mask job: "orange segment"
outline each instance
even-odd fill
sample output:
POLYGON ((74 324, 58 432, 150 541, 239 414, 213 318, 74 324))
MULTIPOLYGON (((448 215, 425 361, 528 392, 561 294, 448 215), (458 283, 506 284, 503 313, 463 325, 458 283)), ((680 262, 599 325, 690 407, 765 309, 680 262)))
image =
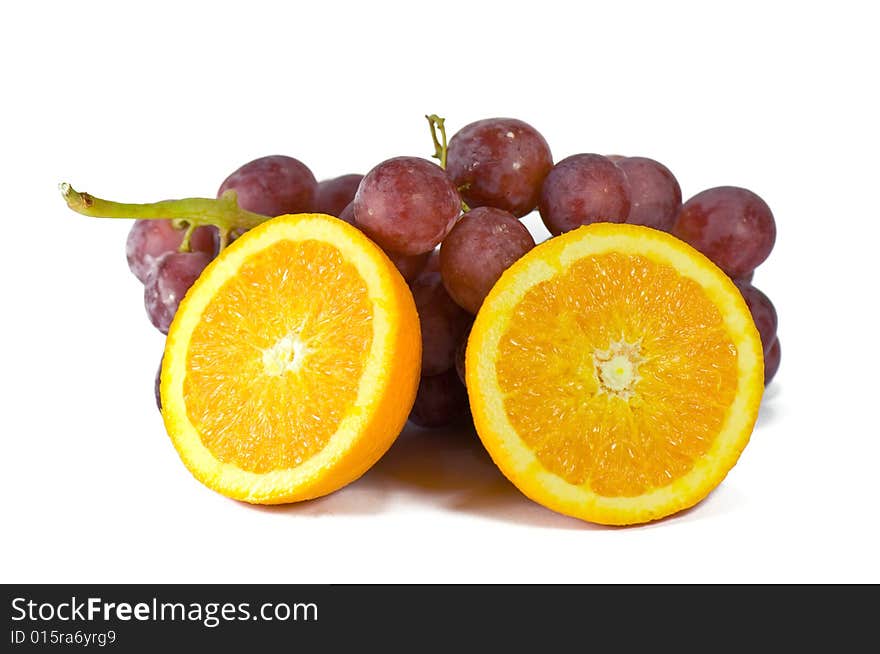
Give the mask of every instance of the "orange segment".
POLYGON ((372 308, 365 283, 352 265, 344 261, 336 247, 309 239, 301 242, 281 241, 252 256, 210 301, 190 339, 188 369, 184 390, 189 420, 198 430, 202 443, 220 460, 254 472, 293 467, 322 449, 338 428, 347 407, 355 402, 366 355, 372 342, 372 308), (328 279, 337 279, 333 295, 326 294, 328 279), (248 348, 237 347, 243 335, 247 335, 248 348), (317 261, 322 262, 320 270, 310 273, 317 261), (240 433, 249 433, 250 439, 237 438, 240 433))
POLYGON ((763 391, 761 345, 747 307, 731 281, 707 259, 679 240, 655 230, 625 225, 598 224, 552 239, 532 251, 505 273, 480 310, 468 344, 466 371, 472 410, 479 435, 500 468, 526 495, 555 510, 588 520, 612 524, 641 522, 662 517, 698 502, 721 481, 749 439, 763 391))
POLYGON ((357 230, 336 219, 318 214, 276 217, 240 238, 206 269, 182 303, 170 330, 163 365, 161 390, 166 427, 185 464, 205 484, 230 497, 258 503, 290 502, 326 494, 357 478, 389 447, 405 422, 414 398, 419 376, 420 338, 414 303, 403 279, 384 254, 357 230))

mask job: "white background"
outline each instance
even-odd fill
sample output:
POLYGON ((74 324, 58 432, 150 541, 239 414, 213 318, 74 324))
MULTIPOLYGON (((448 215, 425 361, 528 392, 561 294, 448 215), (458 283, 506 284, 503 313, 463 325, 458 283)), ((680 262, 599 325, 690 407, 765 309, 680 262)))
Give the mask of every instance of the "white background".
POLYGON ((715 3, 508 2, 487 3, 163 3, 6 3, 0 18, 3 89, 0 154, 4 248, 2 256, 2 417, 0 582, 880 582, 878 519, 880 448, 877 322, 878 165, 877 24, 864 3, 737 3, 722 11, 715 3), (198 484, 179 462, 153 403, 153 381, 164 340, 145 319, 140 284, 127 270, 123 248, 129 223, 84 218, 67 210, 55 188, 62 179, 103 197, 135 202, 214 193, 226 174, 256 156, 279 153, 300 157, 321 178, 366 170, 388 156, 431 153, 424 113, 445 114, 451 130, 480 118, 507 114, 529 121, 545 135, 557 160, 578 151, 653 156, 674 170, 687 197, 709 186, 735 183, 762 194, 777 215, 778 245, 754 279, 779 309, 783 361, 777 379, 768 390, 752 441, 727 479, 705 502, 681 516, 638 528, 603 529, 557 515, 526 500, 496 472, 472 434, 406 432, 386 457, 361 480, 328 498, 283 508, 254 508, 225 499, 198 484))

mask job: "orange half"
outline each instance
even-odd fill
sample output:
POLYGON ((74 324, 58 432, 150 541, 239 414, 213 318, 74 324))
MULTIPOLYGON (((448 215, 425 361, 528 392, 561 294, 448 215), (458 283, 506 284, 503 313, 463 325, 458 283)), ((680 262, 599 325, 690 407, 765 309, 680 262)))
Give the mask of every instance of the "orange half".
POLYGON ((404 425, 414 399, 420 372, 421 345, 418 318, 411 294, 396 268, 378 247, 356 229, 335 218, 319 214, 286 215, 268 221, 240 237, 207 267, 183 300, 168 333, 160 387, 165 426, 186 467, 204 484, 230 498, 256 503, 282 503, 312 498, 332 492, 359 477, 387 450, 404 425))
POLYGON ((696 504, 719 484, 738 459, 752 432, 763 392, 763 362, 760 338, 742 296, 726 275, 702 254, 670 235, 645 227, 599 223, 555 237, 533 249, 504 273, 483 304, 472 329, 466 353, 467 384, 474 421, 481 440, 502 472, 528 497, 556 511, 593 522, 616 525, 639 523, 661 518, 696 504))

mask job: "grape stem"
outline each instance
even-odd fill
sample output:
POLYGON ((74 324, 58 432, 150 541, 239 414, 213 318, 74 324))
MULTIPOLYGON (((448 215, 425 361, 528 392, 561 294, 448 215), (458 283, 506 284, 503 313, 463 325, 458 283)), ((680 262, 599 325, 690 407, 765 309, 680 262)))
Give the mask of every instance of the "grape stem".
MULTIPOLYGON (((445 127, 445 119, 435 114, 431 114, 425 116, 428 121, 435 150, 435 152, 432 157, 438 159, 442 169, 446 170, 447 166, 447 139, 445 127), (438 140, 438 130, 440 135, 438 140)), ((462 211, 467 212, 471 210, 462 198, 461 203, 462 211)), ((466 187, 459 187, 459 191, 466 187)))
POLYGON ((429 123, 430 129, 435 151, 432 157, 438 159, 440 163, 440 167, 445 170, 447 165, 447 139, 445 127, 445 119, 435 114, 431 114, 425 116, 429 123), (438 140, 438 130, 440 135, 438 140))
POLYGON ((187 231, 181 244, 181 251, 189 251, 189 243, 190 237, 195 228, 208 225, 217 227, 220 233, 221 246, 225 246, 232 230, 247 230, 267 220, 268 217, 244 210, 239 207, 235 191, 229 189, 218 199, 200 198, 190 198, 141 204, 127 204, 105 200, 84 192, 78 192, 66 183, 61 183, 60 188, 63 197, 70 209, 85 216, 104 218, 143 219, 162 219, 175 221, 180 226, 185 227, 187 231))

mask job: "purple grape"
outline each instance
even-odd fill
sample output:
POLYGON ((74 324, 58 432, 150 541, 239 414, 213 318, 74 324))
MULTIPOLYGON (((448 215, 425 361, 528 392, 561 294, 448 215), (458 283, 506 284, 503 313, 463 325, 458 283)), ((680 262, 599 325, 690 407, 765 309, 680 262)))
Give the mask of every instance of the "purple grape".
POLYGON ((630 198, 631 206, 626 222, 630 224, 641 225, 667 232, 671 231, 682 204, 682 193, 678 182, 669 169, 655 160, 643 157, 620 158, 615 164, 625 173, 630 189, 630 198))
POLYGON ((323 213, 338 217, 341 213, 353 200, 358 187, 363 176, 359 174, 350 174, 322 181, 317 184, 314 208, 315 212, 323 213))
POLYGON ((476 314, 486 296, 503 272, 536 244, 526 227, 512 214, 504 210, 487 207, 479 207, 468 212, 459 220, 441 245, 439 259, 440 269, 444 286, 454 301, 471 314, 476 314))
POLYGON ((759 332, 765 355, 775 339, 778 326, 778 317, 774 306, 766 294, 750 284, 746 283, 737 285, 751 313, 752 317, 759 332))
POLYGON ((161 413, 162 407, 160 389, 162 365, 164 358, 163 356, 161 360, 160 358, 160 363, 156 373, 154 387, 155 398, 157 407, 161 413))
MULTIPOLYGON (((386 254, 404 278, 408 283, 414 280, 423 270, 431 254, 431 252, 414 255, 401 254, 385 250, 386 254)), ((340 214, 339 218, 356 227, 353 216, 353 203, 349 203, 340 214)))
POLYGON ((431 252, 424 253, 416 255, 404 255, 392 252, 386 252, 387 256, 389 257, 403 277, 409 283, 416 279, 424 269, 426 264, 431 256, 431 252))
POLYGON ((767 386, 775 376, 779 367, 781 359, 781 351, 778 335, 764 356, 764 385, 767 386))
POLYGON ((354 199, 354 212, 356 225, 384 250, 410 255, 429 252, 442 241, 454 224, 460 213, 461 201, 457 190, 443 169, 427 160, 414 157, 398 157, 384 161, 371 170, 362 181, 354 199))
POLYGON ((144 300, 147 313, 153 325, 163 333, 167 335, 169 327, 183 297, 211 260, 210 256, 202 252, 169 252, 159 258, 154 269, 148 277, 144 287, 144 300))
POLYGON ((455 359, 455 369, 462 384, 466 385, 466 354, 467 344, 470 333, 470 328, 463 336, 456 350, 455 359))
POLYGON ((239 206, 245 210, 270 217, 311 211, 314 205, 317 186, 317 182, 310 169, 297 159, 281 155, 273 155, 256 159, 243 165, 227 177, 218 190, 218 198, 230 189, 236 191, 239 206))
MULTIPOLYGON (((126 256, 130 269, 141 282, 145 282, 150 272, 155 266, 157 259, 168 252, 177 251, 185 235, 185 229, 175 229, 170 220, 152 219, 142 219, 134 222, 129 232, 126 243, 126 256)), ((217 230, 211 226, 203 226, 195 229, 190 240, 191 250, 208 254, 212 257, 216 255, 217 245, 215 238, 217 230)))
POLYGON ((553 165, 551 150, 543 136, 529 124, 513 118, 490 118, 471 123, 457 132, 450 140, 447 155, 447 170, 466 203, 472 208, 488 206, 502 209, 519 217, 526 215, 536 207, 543 182, 553 165))
POLYGON ((439 249, 436 249, 431 252, 423 270, 423 273, 433 272, 440 273, 440 268, 439 249))
POLYGON ((594 222, 625 222, 631 207, 629 186, 625 174, 616 164, 605 157, 597 154, 577 154, 564 159, 554 166, 544 181, 540 195, 539 208, 542 220, 554 236, 594 222))
POLYGON ((706 190, 694 196, 683 205, 672 231, 674 235, 688 243, 704 254, 732 278, 736 279, 752 271, 767 258, 774 246, 776 235, 775 220, 769 207, 758 195, 744 188, 723 186, 706 190))
POLYGON ((452 300, 443 286, 441 275, 436 272, 422 272, 412 284, 411 288, 419 316, 422 340, 422 374, 426 376, 436 375, 450 370, 454 365, 456 348, 472 322, 472 317, 452 300))
POLYGON ((356 226, 354 215, 354 206, 352 201, 340 212, 338 218, 346 222, 351 225, 356 226))
POLYGON ((751 271, 743 275, 738 276, 738 277, 733 279, 734 283, 738 285, 749 284, 751 283, 754 277, 754 271, 751 271))
POLYGON ((469 415, 468 397, 464 386, 459 379, 455 370, 450 370, 442 374, 431 376, 425 376, 421 378, 414 404, 408 419, 416 425, 428 428, 436 428, 460 422, 469 415))

